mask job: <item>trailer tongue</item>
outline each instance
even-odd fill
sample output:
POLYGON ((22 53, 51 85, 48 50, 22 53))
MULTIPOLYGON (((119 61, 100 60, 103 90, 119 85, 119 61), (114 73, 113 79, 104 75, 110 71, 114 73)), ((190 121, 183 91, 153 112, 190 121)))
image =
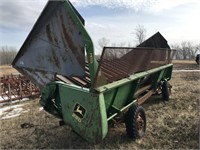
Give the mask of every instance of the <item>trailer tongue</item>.
MULTIPOLYGON (((144 135, 146 128, 146 118, 144 109, 140 105, 152 95, 161 92, 164 100, 169 100, 170 87, 167 81, 171 79, 172 70, 171 57, 171 51, 169 47, 164 47, 160 48, 151 46, 150 47, 140 46, 136 48, 126 47, 105 47, 98 63, 94 56, 94 47, 91 39, 84 27, 84 20, 68 0, 62 1, 49 1, 38 19, 29 35, 22 46, 12 64, 16 69, 39 86, 41 90, 41 98, 40 103, 46 111, 61 119, 66 124, 70 125, 74 131, 89 142, 96 143, 104 139, 108 131, 108 125, 109 121, 121 116, 126 124, 127 135, 133 139, 139 138, 144 135), (87 60, 85 60, 85 50, 87 55, 87 60)), ((166 41, 162 36, 160 39, 166 41)), ((150 41, 155 40, 151 38, 150 41)))

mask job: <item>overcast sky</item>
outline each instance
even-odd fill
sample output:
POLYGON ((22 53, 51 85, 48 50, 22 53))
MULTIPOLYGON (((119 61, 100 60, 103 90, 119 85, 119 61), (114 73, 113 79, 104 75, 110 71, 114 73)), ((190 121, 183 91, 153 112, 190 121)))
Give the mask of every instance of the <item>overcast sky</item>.
MULTIPOLYGON (((195 43, 193 44, 200 43, 200 19, 197 17, 200 13, 200 0, 71 0, 72 3, 84 18, 86 23, 86 28, 88 31, 94 42, 96 49, 99 49, 98 42, 100 38, 104 37, 110 40, 110 44, 115 43, 120 43, 124 42, 129 43, 134 46, 135 44, 134 30, 138 24, 143 25, 147 31, 147 38, 149 37, 158 31, 167 39, 169 44, 179 43, 186 40, 195 43)), ((0 46, 13 46, 19 49, 28 35, 36 20, 47 2, 47 0, 0 0, 0 37, 1 41, 0 46)))

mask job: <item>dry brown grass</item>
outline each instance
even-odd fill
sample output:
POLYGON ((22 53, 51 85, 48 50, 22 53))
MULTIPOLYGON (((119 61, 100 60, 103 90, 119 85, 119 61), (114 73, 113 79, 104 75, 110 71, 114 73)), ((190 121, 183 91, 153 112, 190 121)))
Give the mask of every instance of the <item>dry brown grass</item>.
POLYGON ((200 80, 200 74, 197 72, 181 73, 175 72, 170 82, 173 86, 172 91, 172 97, 170 101, 164 102, 159 96, 153 97, 143 105, 146 111, 147 119, 147 131, 144 138, 134 141, 127 138, 125 131, 125 125, 122 123, 116 124, 114 128, 110 128, 107 137, 100 143, 95 145, 93 144, 89 144, 73 132, 71 128, 67 126, 59 126, 58 122, 59 120, 44 111, 39 111, 38 99, 24 103, 24 109, 29 109, 28 113, 24 113, 18 117, 4 120, 0 120, 1 127, 0 131, 1 149, 21 149, 19 148, 28 149, 70 149, 80 148, 83 149, 198 149, 199 147, 199 114, 200 88, 199 84, 200 80), (25 129, 21 129, 20 125, 26 122, 32 124, 33 127, 25 129))
POLYGON ((13 66, 7 65, 1 65, 0 68, 0 77, 4 75, 10 75, 8 74, 18 73, 18 71, 13 68, 11 67, 13 66))
MULTIPOLYGON (((192 68, 195 69, 200 69, 199 67, 194 60, 174 60, 171 62, 175 65, 175 69, 178 69, 176 68, 181 69, 181 68, 188 69, 192 68)), ((17 73, 19 72, 10 65, 0 65, 0 76, 5 75, 14 74, 12 73, 17 73)))
POLYGON ((195 60, 172 60, 172 63, 175 64, 196 64, 195 60))
POLYGON ((182 69, 191 70, 191 69, 194 70, 200 70, 200 65, 196 65, 198 64, 193 60, 194 61, 184 60, 173 60, 172 62, 174 65, 174 70, 178 70, 182 69))

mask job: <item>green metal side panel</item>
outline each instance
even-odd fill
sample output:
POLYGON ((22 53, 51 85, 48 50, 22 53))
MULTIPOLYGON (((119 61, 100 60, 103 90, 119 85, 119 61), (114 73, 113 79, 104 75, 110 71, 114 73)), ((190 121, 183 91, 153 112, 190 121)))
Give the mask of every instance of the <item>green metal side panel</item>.
POLYGON ((169 81, 171 79, 172 73, 173 65, 172 65, 168 67, 158 71, 158 72, 155 73, 155 76, 157 76, 156 79, 152 85, 153 87, 157 87, 158 84, 162 81, 169 81))
POLYGON ((140 84, 140 80, 149 75, 154 75, 155 77, 154 79, 153 77, 152 85, 151 89, 156 89, 159 82, 166 80, 169 80, 171 77, 172 69, 173 65, 171 64, 164 66, 150 70, 148 71, 135 74, 127 78, 102 86, 98 88, 95 89, 98 91, 104 94, 105 103, 106 105, 107 117, 110 118, 113 116, 115 116, 114 114, 118 113, 125 107, 134 101, 135 99, 134 95, 141 83, 140 84))
POLYGON ((116 88, 112 90, 104 93, 105 102, 106 108, 106 110, 108 110, 112 104, 114 99, 115 99, 116 94, 118 89, 116 88))
POLYGON ((128 84, 123 85, 120 87, 114 89, 110 91, 104 93, 106 108, 107 112, 107 116, 109 117, 115 113, 120 111, 127 103, 132 101, 133 100, 131 96, 130 96, 133 90, 132 85, 133 87, 132 83, 128 83, 128 84))
POLYGON ((164 74, 163 75, 163 79, 170 81, 169 80, 171 79, 172 75, 173 65, 169 66, 171 67, 166 68, 164 74))
POLYGON ((137 89, 139 83, 139 79, 135 79, 137 80, 132 80, 132 82, 130 82, 119 87, 118 87, 106 92, 104 92, 105 101, 107 113, 108 118, 114 114, 120 112, 120 110, 124 108, 124 107, 132 102, 133 102, 134 98, 133 97, 134 93, 137 89))
POLYGON ((59 84, 59 95, 62 107, 62 113, 64 122, 72 126, 73 130, 78 134, 85 139, 90 142, 96 143, 102 140, 106 135, 108 131, 107 118, 106 111, 103 94, 97 95, 98 94, 89 93, 89 90, 87 89, 80 88, 80 87, 63 84, 59 84))
POLYGON ((134 80, 138 80, 136 79, 142 78, 148 75, 153 74, 160 71, 164 69, 169 70, 165 73, 165 77, 169 76, 167 77, 170 77, 171 76, 173 64, 170 64, 163 66, 153 69, 143 72, 137 73, 133 75, 130 76, 130 77, 122 79, 118 81, 116 81, 112 83, 107 84, 99 87, 95 88, 95 90, 101 92, 99 93, 103 93, 114 89, 128 83, 133 81, 134 80))
POLYGON ((122 86, 120 86, 116 95, 114 102, 112 106, 116 107, 116 108, 120 109, 125 106, 127 99, 128 101, 129 95, 131 93, 131 89, 132 85, 133 84, 129 83, 127 84, 126 84, 122 86))
POLYGON ((122 85, 121 87, 117 87, 117 88, 111 90, 104 93, 106 107, 107 111, 111 106, 117 107, 115 108, 119 108, 123 107, 126 102, 129 98, 130 94, 132 90, 132 85, 133 87, 132 83, 130 83, 128 84, 122 85))

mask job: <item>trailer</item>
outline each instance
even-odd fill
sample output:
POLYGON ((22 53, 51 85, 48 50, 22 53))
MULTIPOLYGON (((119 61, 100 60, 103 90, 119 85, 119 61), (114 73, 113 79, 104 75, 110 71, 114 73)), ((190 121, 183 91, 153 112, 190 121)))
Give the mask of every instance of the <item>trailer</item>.
POLYGON ((61 119, 60 123, 70 125, 76 133, 86 140, 92 143, 97 143, 104 139, 108 132, 110 121, 119 118, 125 122, 127 135, 133 139, 140 138, 144 136, 146 129, 146 117, 144 109, 141 104, 145 102, 148 98, 154 94, 161 94, 164 100, 169 100, 170 90, 170 86, 168 82, 171 78, 173 66, 171 63, 171 49, 167 47, 162 48, 141 46, 135 47, 104 47, 100 60, 96 60, 95 56, 93 43, 84 26, 84 20, 78 12, 68 0, 62 1, 49 1, 42 12, 14 60, 12 66, 40 87, 41 91, 41 96, 40 103, 47 112, 61 119))

